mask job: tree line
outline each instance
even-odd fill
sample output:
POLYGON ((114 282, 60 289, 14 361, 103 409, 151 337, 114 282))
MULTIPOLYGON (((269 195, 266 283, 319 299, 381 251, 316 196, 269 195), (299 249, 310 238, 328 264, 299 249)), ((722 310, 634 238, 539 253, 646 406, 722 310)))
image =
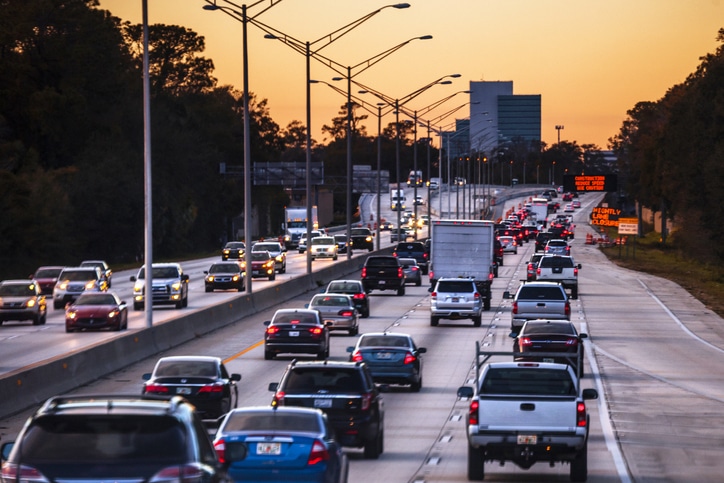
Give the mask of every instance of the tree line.
MULTIPOLYGON (((724 46, 720 45, 715 52, 702 56, 698 68, 682 83, 671 87, 660 100, 639 102, 628 112, 619 133, 608 140, 619 160, 619 168, 626 192, 640 204, 661 214, 664 220, 673 220, 675 228, 670 239, 674 247, 686 256, 708 263, 719 263, 724 257, 724 226, 722 212, 724 200, 724 46)), ((716 35, 717 42, 724 43, 724 29, 720 29, 716 35)), ((662 242, 667 243, 668 228, 662 235, 662 242)))
MULTIPOLYGON (((83 259, 101 258, 113 263, 140 263, 144 236, 144 145, 142 63, 142 26, 124 22, 99 7, 97 0, 30 0, 23 2, 4 2, 0 25, 0 253, 0 278, 25 277, 41 264, 73 265, 83 259)), ((243 95, 234 86, 220 85, 214 75, 214 61, 203 56, 205 39, 185 27, 156 24, 149 26, 149 62, 151 93, 151 152, 153 180, 153 251, 158 260, 218 250, 224 240, 235 239, 233 220, 243 213, 243 179, 220 175, 220 165, 240 165, 243 158, 243 95)), ((601 172, 609 169, 596 156, 597 146, 565 142, 549 146, 513 140, 499 153, 469 153, 458 161, 461 170, 472 160, 486 155, 503 176, 514 162, 514 176, 532 182, 555 161, 557 179, 564 173, 601 172)), ((282 128, 272 119, 269 101, 250 93, 251 162, 305 161, 306 127, 298 120, 282 128)), ((334 195, 334 213, 343 224, 346 212, 346 106, 342 105, 338 116, 324 126, 322 142, 313 141, 312 160, 323 162, 326 186, 334 195)), ((388 124, 381 133, 382 169, 389 171, 392 183, 413 169, 413 138, 418 137, 418 166, 426 179, 438 173, 438 150, 431 147, 432 173, 427 173, 427 139, 413 135, 411 123, 388 124), (399 173, 396 164, 396 138, 398 128, 402 142, 399 173)), ((280 186, 254 186, 253 211, 259 215, 257 236, 278 235, 289 196, 280 186)), ((364 123, 378 120, 353 103, 352 146, 354 164, 377 166, 377 133, 368 133, 364 123)))

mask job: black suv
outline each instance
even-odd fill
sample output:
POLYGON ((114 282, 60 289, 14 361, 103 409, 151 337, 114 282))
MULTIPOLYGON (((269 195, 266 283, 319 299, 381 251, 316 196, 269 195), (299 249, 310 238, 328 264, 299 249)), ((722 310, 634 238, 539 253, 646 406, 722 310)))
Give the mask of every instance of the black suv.
POLYGON ((279 383, 269 383, 269 390, 275 393, 271 406, 296 406, 320 409, 325 412, 341 444, 348 447, 364 447, 364 458, 375 459, 383 452, 384 443, 384 406, 381 392, 386 386, 375 386, 372 376, 367 365, 363 362, 295 361, 288 366, 279 383))
POLYGON ((541 251, 545 251, 545 247, 547 243, 550 239, 555 238, 551 232, 545 232, 541 231, 536 235, 535 242, 535 252, 541 251))
POLYGON ((350 241, 349 245, 351 250, 362 250, 366 249, 370 253, 374 248, 374 236, 372 232, 369 228, 352 228, 350 234, 350 241))
POLYGON ((14 442, 2 444, 3 468, 3 481, 23 481, 31 474, 34 481, 201 481, 209 483, 225 483, 229 481, 224 465, 219 462, 206 428, 190 403, 179 396, 168 398, 115 395, 69 395, 52 397, 31 416, 14 442))
POLYGON ((393 256, 400 258, 414 258, 421 270, 423 275, 428 274, 428 256, 424 244, 421 242, 399 242, 393 250, 393 256))
POLYGON ((399 262, 398 258, 391 256, 368 256, 362 269, 361 278, 365 292, 369 293, 373 290, 397 290, 397 295, 401 296, 405 295, 405 277, 403 269, 399 262))
POLYGON ((350 295, 354 305, 360 313, 362 318, 368 318, 370 315, 369 299, 360 280, 332 280, 327 287, 325 293, 336 293, 350 295))

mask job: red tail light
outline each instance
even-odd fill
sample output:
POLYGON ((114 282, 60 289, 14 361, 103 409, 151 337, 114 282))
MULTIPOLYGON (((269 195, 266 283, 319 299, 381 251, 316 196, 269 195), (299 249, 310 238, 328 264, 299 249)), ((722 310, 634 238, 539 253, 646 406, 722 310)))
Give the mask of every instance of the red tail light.
POLYGON ((268 326, 266 330, 266 333, 272 335, 270 334, 275 334, 279 332, 280 331, 279 327, 275 326, 268 326))
POLYGON ((570 338, 566 341, 566 345, 569 346, 577 346, 578 344, 578 339, 574 338, 570 338))
POLYGON ((416 359, 416 358, 412 353, 408 352, 405 354, 404 363, 405 364, 410 364, 417 360, 416 359))
POLYGON ((574 276, 577 277, 578 273, 578 268, 575 268, 574 266, 574 276))
POLYGON ((195 464, 186 464, 182 465, 170 466, 162 469, 150 478, 149 481, 173 481, 196 482, 204 481, 206 476, 204 471, 200 467, 195 464))
POLYGON ((577 413, 576 417, 577 421, 577 427, 584 427, 587 425, 586 410, 585 403, 581 401, 577 403, 577 413))
POLYGON ((532 346, 532 340, 529 338, 531 337, 520 337, 518 343, 519 343, 519 347, 525 347, 532 346))
POLYGON ((541 269, 539 266, 536 270, 536 274, 539 275, 541 274, 541 269))
POLYGON ((565 314, 568 318, 569 317, 571 312, 570 304, 567 300, 566 302, 565 307, 565 314))
POLYGON ((214 443, 214 448, 218 457, 220 463, 225 463, 225 441, 222 439, 214 443))
POLYGON ((518 312, 518 304, 517 302, 513 302, 512 307, 512 314, 517 314, 518 312))
POLYGON ((399 266, 398 271, 398 278, 404 278, 404 272, 401 266, 400 268, 399 266))
POLYGON ((343 310, 339 312, 339 315, 345 317, 351 317, 353 314, 353 312, 349 310, 343 310))
POLYGON ((434 271, 430 270, 428 274, 429 274, 429 276, 430 280, 434 280, 434 271))
POLYGON ((494 278, 494 273, 489 273, 488 276, 488 278, 491 282, 494 278))
POLYGON ((432 292, 431 293, 431 298, 435 298, 437 297, 437 293, 434 291, 432 292))
POLYGON ((423 258, 427 259, 428 258, 428 254, 426 253, 424 253, 423 256, 423 258))
POLYGON ((398 257, 398 254, 395 252, 393 252, 392 256, 394 257, 398 257))
POLYGON ((318 327, 314 327, 309 329, 310 333, 314 335, 318 335, 322 334, 323 330, 322 328, 318 327))
POLYGON ((352 353, 351 360, 353 362, 363 362, 364 360, 362 354, 358 351, 356 351, 352 353))
POLYGON ((223 392, 224 386, 223 388, 223 384, 209 384, 211 385, 206 385, 201 387, 199 390, 199 394, 204 393, 219 393, 223 392))
POLYGON ((168 393, 169 391, 168 387, 166 387, 162 385, 154 384, 150 384, 145 387, 145 392, 150 393, 168 393))
POLYGON ((478 425, 478 417, 479 401, 473 399, 470 404, 468 416, 468 420, 470 425, 478 425))
POLYGON ((368 393, 366 393, 362 395, 362 399, 361 410, 364 411, 368 410, 371 406, 372 398, 372 394, 368 393))
POLYGON ((352 298, 355 300, 361 300, 365 298, 365 294, 359 293, 355 294, 354 294, 352 298))
POLYGON ((285 391, 277 391, 274 396, 272 403, 272 406, 280 406, 284 404, 285 391))
POLYGON ((414 266, 410 267, 410 270, 414 272, 417 271, 419 271, 419 268, 414 266))
POLYGON ((476 292, 474 294, 474 299, 476 300, 480 299, 481 296, 480 293, 476 292))
POLYGON ((367 275, 367 271, 366 267, 364 267, 362 268, 361 277, 363 279, 365 279, 367 275))
POLYGON ((307 464, 311 466, 321 462, 329 460, 330 456, 325 445, 319 440, 315 440, 312 447, 307 463, 307 464))

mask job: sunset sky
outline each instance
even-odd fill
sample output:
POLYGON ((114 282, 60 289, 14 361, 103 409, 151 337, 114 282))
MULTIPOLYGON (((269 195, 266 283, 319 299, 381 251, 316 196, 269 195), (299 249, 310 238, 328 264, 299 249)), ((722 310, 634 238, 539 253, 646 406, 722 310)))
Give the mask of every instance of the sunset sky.
MULTIPOLYGON (((555 125, 564 125, 560 139, 607 148, 608 139, 618 132, 628 110, 640 101, 657 101, 674 85, 682 82, 700 64, 699 58, 717 49, 716 32, 724 26, 724 0, 409 0, 410 9, 387 8, 320 52, 342 65, 355 65, 412 38, 432 34, 433 40, 415 40, 353 79, 393 98, 401 98, 444 75, 461 73, 452 85, 435 86, 407 105, 411 109, 420 109, 455 92, 468 89, 470 81, 514 81, 514 94, 542 94, 542 140, 550 145, 558 140, 555 125)), ((283 128, 292 120, 305 121, 305 57, 278 41, 263 38, 263 32, 249 24, 249 87, 260 98, 267 98, 271 117, 283 128)), ((241 23, 218 11, 203 11, 204 0, 148 0, 149 22, 185 26, 206 38, 206 50, 202 55, 213 60, 218 84, 242 87, 241 23)), ((389 3, 372 0, 272 0, 278 4, 259 16, 258 20, 298 40, 312 42, 389 3)), ((345 98, 324 84, 312 85, 312 136, 322 142, 321 125, 330 124, 345 102, 345 98)), ((142 0, 100 0, 101 6, 122 19, 141 23, 142 0)), ((311 78, 331 82, 336 73, 318 62, 312 62, 311 78)), ((431 118, 466 101, 462 93, 431 113, 431 118)), ((265 0, 248 11, 251 17, 270 5, 271 0, 265 0)), ((370 118, 365 123, 369 135, 377 134, 376 119, 370 118)), ((383 119, 383 126, 394 120, 393 115, 383 119)), ((220 6, 231 6, 222 0, 217 0, 220 6)), ((372 106, 378 101, 368 94, 372 106)), ((346 82, 338 82, 340 88, 346 89, 346 82)), ((457 117, 468 117, 464 109, 457 117)))

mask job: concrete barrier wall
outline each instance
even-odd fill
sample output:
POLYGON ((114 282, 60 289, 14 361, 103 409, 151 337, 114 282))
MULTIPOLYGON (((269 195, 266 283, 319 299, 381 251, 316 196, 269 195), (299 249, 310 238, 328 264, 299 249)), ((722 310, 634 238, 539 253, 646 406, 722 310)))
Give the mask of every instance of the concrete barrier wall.
MULTIPOLYGON (((52 396, 66 393, 146 358, 167 350, 226 326, 241 321, 245 317, 267 309, 312 290, 322 290, 331 280, 349 277, 357 278, 364 262, 364 257, 346 260, 343 254, 337 262, 318 271, 296 277, 287 282, 259 290, 249 295, 245 294, 226 302, 194 311, 152 327, 130 332, 103 343, 39 363, 0 377, 0 417, 6 417, 31 407, 37 406, 52 396)), ((390 254, 392 247, 374 253, 379 254, 390 254)))

